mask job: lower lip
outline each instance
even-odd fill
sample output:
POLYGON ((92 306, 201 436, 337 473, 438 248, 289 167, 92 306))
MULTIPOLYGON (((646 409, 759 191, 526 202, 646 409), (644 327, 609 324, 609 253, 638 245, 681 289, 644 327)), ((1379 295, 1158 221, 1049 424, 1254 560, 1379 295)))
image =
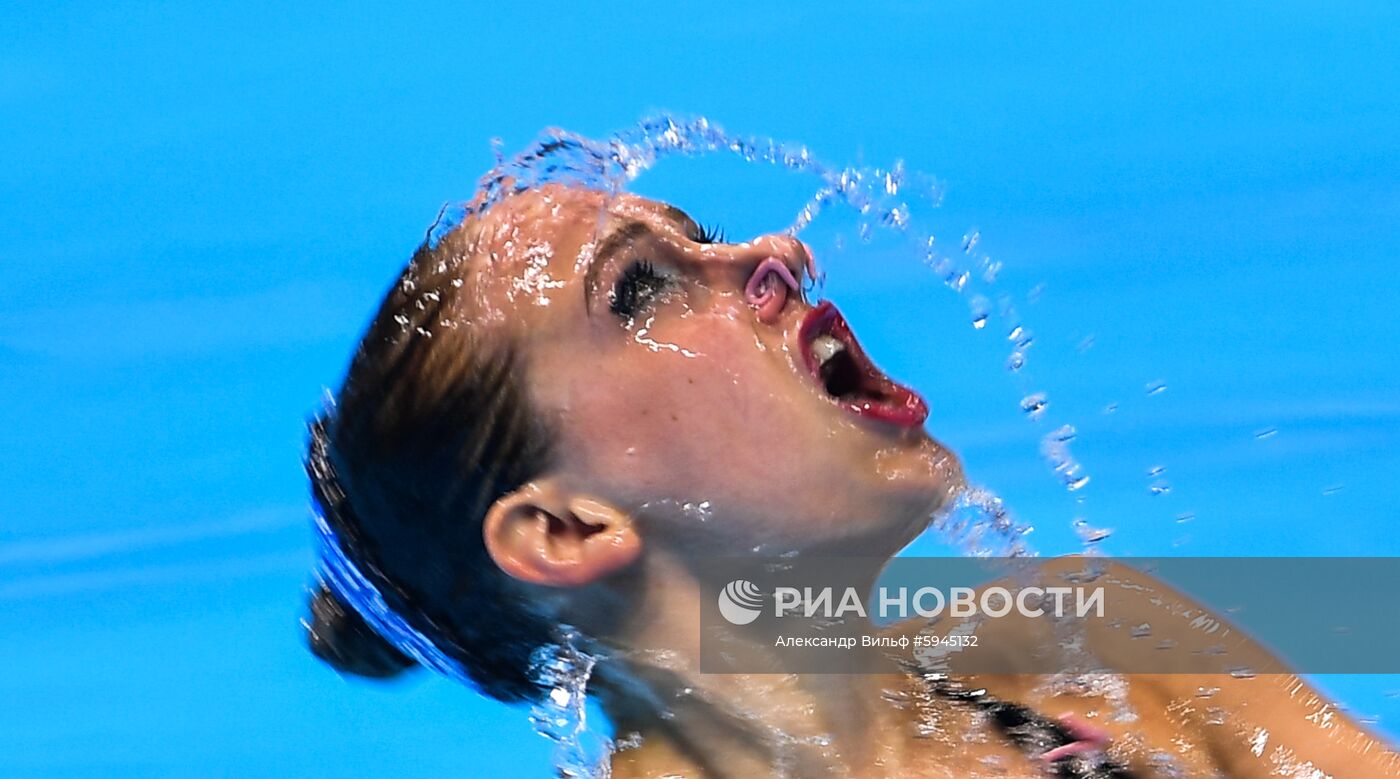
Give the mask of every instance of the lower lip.
MULTIPOLYGON (((919 394, 879 373, 879 377, 888 400, 881 401, 868 398, 850 401, 841 400, 827 395, 833 402, 858 416, 907 428, 920 427, 928 416, 927 403, 919 394)), ((809 347, 813 339, 819 334, 830 334, 845 343, 848 349, 854 349, 856 357, 862 366, 878 371, 864 354, 841 314, 831 302, 823 301, 805 316, 800 326, 798 335, 804 362, 810 374, 820 383, 818 367, 809 347)))
POLYGON ((927 403, 917 393, 901 386, 903 393, 898 393, 895 402, 883 402, 867 400, 839 403, 845 408, 860 416, 874 419, 906 428, 916 428, 923 425, 928 415, 927 403))

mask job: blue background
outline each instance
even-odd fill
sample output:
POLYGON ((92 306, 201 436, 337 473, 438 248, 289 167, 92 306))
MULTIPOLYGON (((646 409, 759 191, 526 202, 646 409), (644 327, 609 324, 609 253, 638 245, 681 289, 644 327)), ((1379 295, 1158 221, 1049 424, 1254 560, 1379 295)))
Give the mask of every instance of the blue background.
MULTIPOLYGON (((1400 6, 1387 2, 1135 3, 938 2, 934 3, 450 4, 408 12, 330 4, 9 4, 0 14, 0 634, 0 774, 7 776, 543 776, 549 753, 520 713, 425 676, 386 686, 344 681, 309 658, 297 623, 311 558, 301 458, 304 420, 339 377, 362 325, 442 203, 466 197, 491 160, 489 137, 518 149, 548 124, 601 135, 658 108, 708 115, 733 130, 805 142, 826 160, 887 164, 898 157, 947 184, 946 203, 929 224, 951 250, 969 229, 1005 268, 999 287, 1021 297, 1043 283, 1038 302, 1019 305, 1037 338, 1026 380, 1006 376, 1004 332, 969 328, 966 303, 895 246, 830 250, 831 285, 870 350, 931 398, 931 429, 963 454, 971 477, 1003 495, 1049 554, 1077 549, 1071 517, 1116 529, 1109 550, 1134 554, 1395 555, 1400 428, 1395 317, 1400 214, 1400 6), (1077 504, 1035 452, 1040 435, 1066 421, 1080 428, 1075 450, 1093 480, 1077 504), (1048 418, 1028 424, 1016 403, 1030 389, 1050 393, 1048 418), (1164 466, 1171 493, 1149 495, 1151 467, 1164 466)), ((737 235, 786 225, 811 182, 749 168, 688 162, 663 167, 639 182, 737 235)), ((1400 720, 1394 677, 1335 677, 1320 681, 1393 734, 1400 720)))

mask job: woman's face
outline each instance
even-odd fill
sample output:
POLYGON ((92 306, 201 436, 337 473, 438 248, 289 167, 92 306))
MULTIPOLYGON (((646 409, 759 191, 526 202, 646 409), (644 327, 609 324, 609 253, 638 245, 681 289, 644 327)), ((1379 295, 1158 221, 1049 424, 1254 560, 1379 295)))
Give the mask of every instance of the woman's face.
POLYGON ((552 476, 569 488, 604 500, 635 516, 648 544, 669 538, 709 553, 775 552, 839 542, 844 550, 889 553, 910 540, 962 482, 957 460, 924 432, 924 400, 885 376, 866 359, 832 305, 811 306, 799 290, 812 262, 805 246, 790 236, 772 234, 734 245, 709 242, 695 221, 670 206, 643 198, 553 186, 511 197, 467 227, 472 320, 505 330, 523 352, 532 399, 555 425, 557 458, 552 476))

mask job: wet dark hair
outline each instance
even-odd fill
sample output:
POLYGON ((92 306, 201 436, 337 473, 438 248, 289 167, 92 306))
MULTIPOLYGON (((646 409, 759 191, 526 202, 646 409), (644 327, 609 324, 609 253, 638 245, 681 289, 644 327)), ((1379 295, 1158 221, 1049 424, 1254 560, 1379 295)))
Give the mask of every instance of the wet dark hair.
MULTIPOLYGON (((551 641, 555 626, 537 612, 485 552, 481 523, 491 504, 541 474, 549 464, 551 434, 529 402, 517 350, 496 332, 467 320, 464 308, 469 249, 464 229, 456 229, 435 246, 421 245, 385 298, 355 354, 333 408, 312 421, 306 468, 315 500, 348 557, 377 588, 392 609, 462 666, 482 692, 507 702, 534 700, 541 691, 530 675, 530 654, 551 641)), ((308 644, 314 654, 340 672, 376 678, 392 677, 413 665, 323 584, 311 594, 308 644)))

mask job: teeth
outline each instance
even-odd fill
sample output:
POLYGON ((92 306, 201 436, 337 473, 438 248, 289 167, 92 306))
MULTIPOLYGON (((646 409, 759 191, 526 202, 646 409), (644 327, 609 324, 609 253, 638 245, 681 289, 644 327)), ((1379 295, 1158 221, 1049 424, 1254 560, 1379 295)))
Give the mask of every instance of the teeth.
POLYGON ((846 349, 845 344, 835 338, 828 335, 823 335, 814 339, 811 345, 811 351, 820 366, 846 349))

